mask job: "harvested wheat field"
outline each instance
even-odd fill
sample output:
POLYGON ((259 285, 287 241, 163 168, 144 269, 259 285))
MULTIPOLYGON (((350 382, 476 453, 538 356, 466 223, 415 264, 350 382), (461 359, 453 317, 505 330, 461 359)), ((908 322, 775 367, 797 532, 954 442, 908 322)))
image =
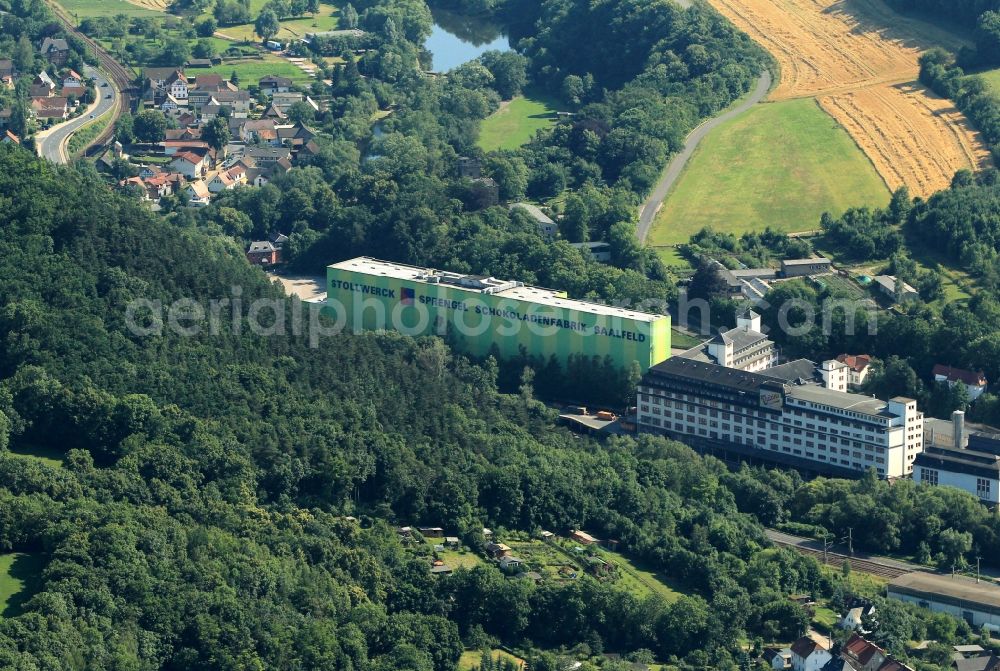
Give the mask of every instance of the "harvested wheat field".
POLYGON ((970 129, 964 117, 949 100, 940 98, 919 84, 877 85, 842 94, 820 97, 820 105, 841 124, 869 157, 889 187, 894 190, 905 183, 915 195, 925 195, 948 186, 956 170, 969 167, 981 168, 989 164, 990 158, 979 133, 970 129), (922 147, 925 151, 913 151, 922 147))
POLYGON ((780 83, 771 95, 774 100, 795 97, 811 97, 823 93, 872 84, 915 79, 918 72, 917 58, 922 51, 932 46, 961 46, 955 37, 926 23, 901 17, 878 0, 710 0, 715 7, 775 56, 781 67, 780 83))
POLYGON ((942 100, 917 83, 919 53, 933 46, 961 47, 961 39, 928 23, 896 14, 880 0, 709 0, 716 8, 768 50, 781 65, 780 82, 770 96, 771 100, 812 97, 847 130, 892 190, 905 183, 914 195, 925 196, 949 184, 956 169, 981 167, 990 161, 982 140, 950 102, 942 100))

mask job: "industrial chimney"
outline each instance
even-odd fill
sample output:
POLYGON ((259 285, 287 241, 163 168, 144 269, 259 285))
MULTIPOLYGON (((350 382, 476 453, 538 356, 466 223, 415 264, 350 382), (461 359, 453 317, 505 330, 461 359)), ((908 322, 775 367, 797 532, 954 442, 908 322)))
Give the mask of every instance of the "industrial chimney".
POLYGON ((963 449, 965 445, 965 430, 964 421, 965 415, 964 411, 957 410, 952 413, 952 417, 954 444, 954 447, 957 451, 963 449))

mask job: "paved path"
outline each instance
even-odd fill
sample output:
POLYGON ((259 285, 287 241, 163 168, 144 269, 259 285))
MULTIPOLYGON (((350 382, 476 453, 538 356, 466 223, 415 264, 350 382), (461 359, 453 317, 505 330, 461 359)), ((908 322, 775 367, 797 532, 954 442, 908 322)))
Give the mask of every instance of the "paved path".
POLYGON ((772 80, 770 72, 764 71, 760 76, 754 89, 749 97, 737 106, 718 116, 706 121, 693 130, 686 139, 684 149, 673 157, 641 209, 637 233, 639 241, 645 241, 655 216, 666 197, 702 139, 717 126, 745 112, 764 98, 770 88, 772 80))
POLYGON ((105 113, 110 111, 115 105, 117 100, 117 91, 115 87, 102 72, 88 65, 85 69, 85 76, 94 78, 97 97, 96 104, 79 117, 62 123, 50 130, 42 137, 38 138, 37 149, 39 155, 55 163, 65 163, 69 161, 66 151, 69 139, 73 133, 89 123, 95 121, 105 113), (110 94, 112 98, 106 98, 110 94))

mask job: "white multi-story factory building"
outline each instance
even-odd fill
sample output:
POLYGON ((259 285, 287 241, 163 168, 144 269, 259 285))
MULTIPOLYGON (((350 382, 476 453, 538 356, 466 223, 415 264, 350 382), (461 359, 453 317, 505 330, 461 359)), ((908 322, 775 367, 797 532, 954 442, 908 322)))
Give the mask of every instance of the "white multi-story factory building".
POLYGON ((888 401, 827 389, 811 383, 801 384, 776 374, 747 372, 677 356, 652 367, 641 380, 637 393, 637 421, 640 432, 663 434, 689 444, 696 449, 728 459, 759 460, 784 464, 809 471, 839 475, 856 475, 873 468, 881 478, 898 478, 912 474, 913 462, 923 445, 923 416, 913 399, 898 397, 888 401))

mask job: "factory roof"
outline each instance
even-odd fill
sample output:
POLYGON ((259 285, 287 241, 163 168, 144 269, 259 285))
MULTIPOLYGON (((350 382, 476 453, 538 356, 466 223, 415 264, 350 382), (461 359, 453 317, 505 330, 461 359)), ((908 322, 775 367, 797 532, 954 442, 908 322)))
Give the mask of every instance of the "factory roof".
POLYGON ((873 397, 833 390, 818 386, 799 386, 791 388, 788 395, 794 398, 814 404, 825 405, 841 410, 876 416, 884 415, 887 406, 886 402, 873 397))
POLYGON ((991 581, 985 580, 978 582, 972 579, 959 576, 941 575, 924 572, 911 572, 893 579, 889 584, 889 590, 919 596, 924 596, 932 600, 939 600, 938 597, 954 601, 960 601, 966 604, 973 604, 1000 611, 1000 587, 991 581))
POLYGON ((423 283, 429 285, 442 285, 472 294, 486 294, 509 299, 533 303, 542 306, 560 308, 599 316, 616 317, 643 322, 652 322, 667 318, 663 315, 643 312, 590 302, 566 298, 564 293, 550 289, 526 285, 520 282, 496 279, 491 277, 464 274, 406 265, 367 257, 359 257, 328 266, 334 269, 423 283))

